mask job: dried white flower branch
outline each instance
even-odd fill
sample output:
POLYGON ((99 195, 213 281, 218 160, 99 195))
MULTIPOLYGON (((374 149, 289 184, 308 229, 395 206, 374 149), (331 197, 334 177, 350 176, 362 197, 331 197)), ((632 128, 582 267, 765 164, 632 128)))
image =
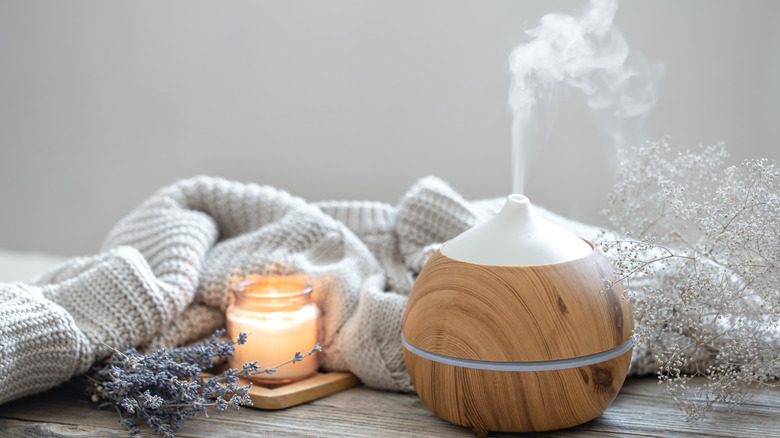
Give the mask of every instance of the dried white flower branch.
POLYGON ((718 403, 737 404, 747 401, 754 386, 777 386, 780 376, 780 172, 774 163, 764 159, 744 161, 740 166, 726 166, 727 153, 721 144, 672 155, 667 138, 621 153, 618 176, 605 213, 620 235, 604 233, 599 244, 612 258, 617 277, 624 281, 635 315, 635 341, 657 360, 659 382, 665 382, 670 395, 692 420, 702 418, 718 403), (692 376, 706 376, 706 384, 691 386, 692 376))

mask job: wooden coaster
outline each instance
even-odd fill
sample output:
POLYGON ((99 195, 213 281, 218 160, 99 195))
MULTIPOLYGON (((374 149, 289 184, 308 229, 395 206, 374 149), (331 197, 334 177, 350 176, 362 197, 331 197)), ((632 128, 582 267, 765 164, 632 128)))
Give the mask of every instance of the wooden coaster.
MULTIPOLYGON (((267 410, 276 410, 291 407, 311 401, 354 387, 360 383, 356 376, 347 372, 328 372, 318 373, 309 378, 272 388, 265 387, 254 383, 248 393, 253 403, 253 408, 267 410)), ((239 378, 239 385, 245 385, 250 382, 239 378)))

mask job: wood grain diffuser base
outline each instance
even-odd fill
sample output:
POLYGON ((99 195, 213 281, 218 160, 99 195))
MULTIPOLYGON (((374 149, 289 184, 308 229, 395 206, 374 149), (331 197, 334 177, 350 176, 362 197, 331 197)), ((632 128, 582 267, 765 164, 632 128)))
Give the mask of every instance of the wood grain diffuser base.
POLYGON ((588 243, 537 215, 525 196, 511 195, 503 209, 494 219, 463 234, 444 245, 429 261, 416 280, 409 299, 403 321, 403 353, 408 372, 420 398, 431 411, 447 421, 481 431, 526 432, 572 427, 598 417, 610 404, 622 385, 629 366, 632 348, 631 334, 633 322, 630 306, 622 297, 623 289, 620 283, 613 284, 614 275, 608 260, 588 243))

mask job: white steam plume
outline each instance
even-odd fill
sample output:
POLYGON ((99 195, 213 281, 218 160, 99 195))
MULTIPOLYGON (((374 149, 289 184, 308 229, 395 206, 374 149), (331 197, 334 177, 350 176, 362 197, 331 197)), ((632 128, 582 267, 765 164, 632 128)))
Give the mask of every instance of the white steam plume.
POLYGON ((597 124, 611 139, 617 147, 629 140, 627 134, 641 125, 645 116, 657 101, 656 84, 665 70, 661 62, 648 62, 629 52, 629 47, 620 32, 612 26, 617 7, 616 0, 592 0, 580 17, 556 13, 544 15, 539 26, 526 32, 532 40, 514 48, 509 58, 512 77, 509 96, 509 107, 513 115, 512 130, 512 159, 513 193, 522 193, 526 170, 535 157, 540 153, 547 138, 554 114, 558 94, 568 88, 579 90, 586 96, 588 106, 595 111, 597 124))

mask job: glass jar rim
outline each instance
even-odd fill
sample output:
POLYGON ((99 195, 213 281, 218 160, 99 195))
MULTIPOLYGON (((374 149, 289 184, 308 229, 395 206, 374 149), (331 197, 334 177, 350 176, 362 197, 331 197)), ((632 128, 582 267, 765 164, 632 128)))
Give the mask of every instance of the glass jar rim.
POLYGON ((257 279, 247 280, 238 283, 232 288, 234 293, 239 296, 263 299, 271 299, 275 300, 300 298, 309 294, 314 290, 311 284, 297 276, 285 276, 268 276, 257 279), (264 292, 252 291, 252 286, 263 287, 264 292), (265 292, 275 288, 275 293, 271 294, 265 292), (276 288, 271 287, 274 284, 279 286, 276 288), (295 285, 292 289, 286 286, 295 285))

